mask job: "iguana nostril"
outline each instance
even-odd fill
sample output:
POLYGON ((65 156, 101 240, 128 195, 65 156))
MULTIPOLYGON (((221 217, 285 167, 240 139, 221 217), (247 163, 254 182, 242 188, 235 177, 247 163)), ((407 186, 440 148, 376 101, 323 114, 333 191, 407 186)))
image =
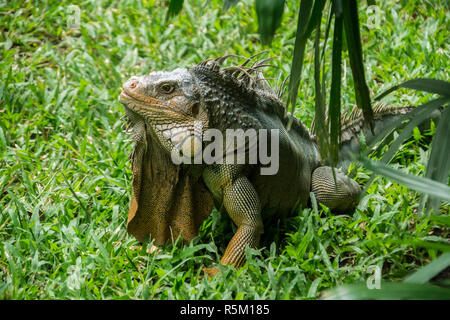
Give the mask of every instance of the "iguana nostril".
POLYGON ((199 112, 199 106, 196 102, 192 107, 191 111, 193 116, 197 116, 199 112))

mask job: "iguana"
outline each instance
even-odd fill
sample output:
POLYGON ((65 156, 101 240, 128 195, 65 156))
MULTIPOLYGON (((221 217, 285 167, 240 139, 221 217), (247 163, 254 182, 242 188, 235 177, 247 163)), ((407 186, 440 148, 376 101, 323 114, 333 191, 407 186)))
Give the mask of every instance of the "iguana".
MULTIPOLYGON (((307 205, 311 191, 315 196, 316 200, 333 210, 343 212, 352 209, 358 202, 361 189, 357 182, 338 170, 333 171, 320 159, 318 146, 314 136, 300 120, 294 118, 290 130, 286 129, 289 117, 279 96, 270 89, 267 81, 262 77, 260 69, 267 65, 267 60, 253 62, 252 57, 239 66, 223 67, 223 62, 233 55, 229 55, 212 60, 206 60, 189 69, 179 68, 172 71, 160 71, 141 76, 134 76, 124 83, 119 101, 123 104, 135 145, 131 155, 133 179, 131 200, 126 230, 140 241, 145 241, 149 235, 154 241, 154 245, 161 245, 180 236, 187 242, 196 236, 200 225, 210 214, 213 206, 226 213, 238 227, 219 263, 239 267, 245 263, 245 246, 256 248, 264 231, 264 221, 273 216, 281 217, 289 215, 297 205, 307 205), (260 170, 261 164, 214 163, 210 164, 174 164, 170 155, 177 146, 186 157, 193 156, 198 145, 194 138, 212 127, 224 133, 228 129, 279 129, 279 167, 276 175, 261 175, 260 170), (182 146, 183 142, 189 141, 187 149, 182 146)), ((355 132, 363 127, 359 116, 352 118, 352 124, 346 128, 343 144, 358 138, 355 132)), ((377 114, 397 114, 405 111, 389 108, 378 109, 377 114)), ((213 268, 205 271, 212 274, 217 270, 213 268)))

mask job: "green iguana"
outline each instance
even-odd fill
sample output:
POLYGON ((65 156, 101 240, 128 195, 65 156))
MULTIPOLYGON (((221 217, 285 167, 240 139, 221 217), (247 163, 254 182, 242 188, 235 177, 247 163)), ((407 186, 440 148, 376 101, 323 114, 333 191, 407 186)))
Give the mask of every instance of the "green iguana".
MULTIPOLYGON (((289 117, 279 96, 272 91, 259 70, 266 65, 267 59, 251 63, 253 57, 248 59, 241 66, 222 67, 222 63, 230 56, 205 61, 189 69, 153 72, 148 75, 131 77, 124 85, 119 100, 124 106, 135 144, 131 157, 133 177, 133 191, 126 230, 140 241, 145 241, 149 235, 154 241, 154 245, 161 245, 180 236, 187 242, 196 236, 200 225, 209 215, 214 204, 219 210, 227 213, 238 228, 228 245, 220 263, 241 267, 245 261, 245 246, 257 247, 264 229, 264 221, 271 216, 287 216, 297 205, 307 205, 311 191, 315 196, 316 200, 333 210, 343 212, 351 209, 359 202, 360 185, 337 169, 334 178, 331 167, 324 166, 314 137, 298 119, 294 118, 290 130, 286 129, 289 117), (186 157, 193 157, 200 148, 209 143, 201 139, 199 144, 195 138, 212 128, 224 133, 228 129, 278 130, 279 166, 275 175, 261 175, 261 163, 253 164, 219 163, 175 164, 171 156, 174 150, 186 157)), ((342 143, 354 144, 358 137, 354 132, 362 129, 362 116, 352 117, 352 122, 343 133, 342 143)), ((404 113, 401 109, 379 108, 376 115, 404 113)), ((216 269, 212 268, 205 271, 213 275, 216 269)), ((245 154, 251 149, 246 143, 245 154)))

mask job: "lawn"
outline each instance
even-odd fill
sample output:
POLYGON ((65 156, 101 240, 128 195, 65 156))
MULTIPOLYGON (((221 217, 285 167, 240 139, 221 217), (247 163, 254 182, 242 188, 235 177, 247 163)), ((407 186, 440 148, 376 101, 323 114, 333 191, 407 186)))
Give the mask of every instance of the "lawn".
MULTIPOLYGON (((226 12, 221 11, 221 1, 186 1, 182 14, 166 21, 167 1, 134 0, 124 1, 52 1, 6 1, 0 5, 0 299, 316 299, 324 290, 343 284, 366 281, 374 270, 380 270, 383 281, 399 281, 450 249, 448 221, 418 214, 419 193, 380 177, 375 178, 354 214, 333 215, 325 208, 303 208, 295 215, 266 228, 264 246, 261 250, 248 250, 248 263, 239 270, 225 268, 223 273, 209 280, 203 276, 202 268, 217 265, 235 227, 215 210, 202 226, 198 237, 188 244, 167 245, 155 254, 132 248, 140 244, 125 231, 131 188, 131 165, 128 159, 132 146, 122 128, 123 107, 117 100, 122 83, 132 75, 191 66, 205 59, 231 53, 246 56, 268 49, 270 55, 279 57, 272 62, 282 69, 271 71, 283 79, 289 74, 297 23, 298 1, 287 1, 283 22, 270 47, 262 47, 252 0, 243 1, 226 12)), ((421 77, 449 80, 450 64, 450 11, 445 1, 382 1, 375 11, 362 1, 359 9, 367 80, 372 96, 406 80, 421 77)), ((423 175, 428 156, 431 131, 415 132, 391 165, 411 174, 423 175)), ((311 42, 306 58, 296 114, 307 126, 312 122, 314 106, 313 52, 311 42)), ((431 100, 431 95, 400 89, 383 100, 389 104, 416 105, 431 100)), ((354 106, 354 98, 350 67, 347 59, 343 67, 343 104, 347 110, 354 106)), ((361 184, 368 181, 370 172, 359 168, 356 179, 361 184)), ((441 212, 448 213, 449 207, 441 206, 441 212)))

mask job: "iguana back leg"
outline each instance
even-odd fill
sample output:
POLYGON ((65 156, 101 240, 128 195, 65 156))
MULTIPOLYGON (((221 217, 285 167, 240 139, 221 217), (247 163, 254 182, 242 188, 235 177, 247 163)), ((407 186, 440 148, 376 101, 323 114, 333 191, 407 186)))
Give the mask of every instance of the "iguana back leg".
POLYGON ((341 171, 335 168, 335 174, 336 180, 334 179, 331 167, 326 166, 322 166, 315 169, 312 174, 311 181, 311 190, 314 194, 317 202, 321 203, 333 210, 339 212, 344 212, 353 208, 358 204, 361 189, 357 182, 347 176, 341 171))

